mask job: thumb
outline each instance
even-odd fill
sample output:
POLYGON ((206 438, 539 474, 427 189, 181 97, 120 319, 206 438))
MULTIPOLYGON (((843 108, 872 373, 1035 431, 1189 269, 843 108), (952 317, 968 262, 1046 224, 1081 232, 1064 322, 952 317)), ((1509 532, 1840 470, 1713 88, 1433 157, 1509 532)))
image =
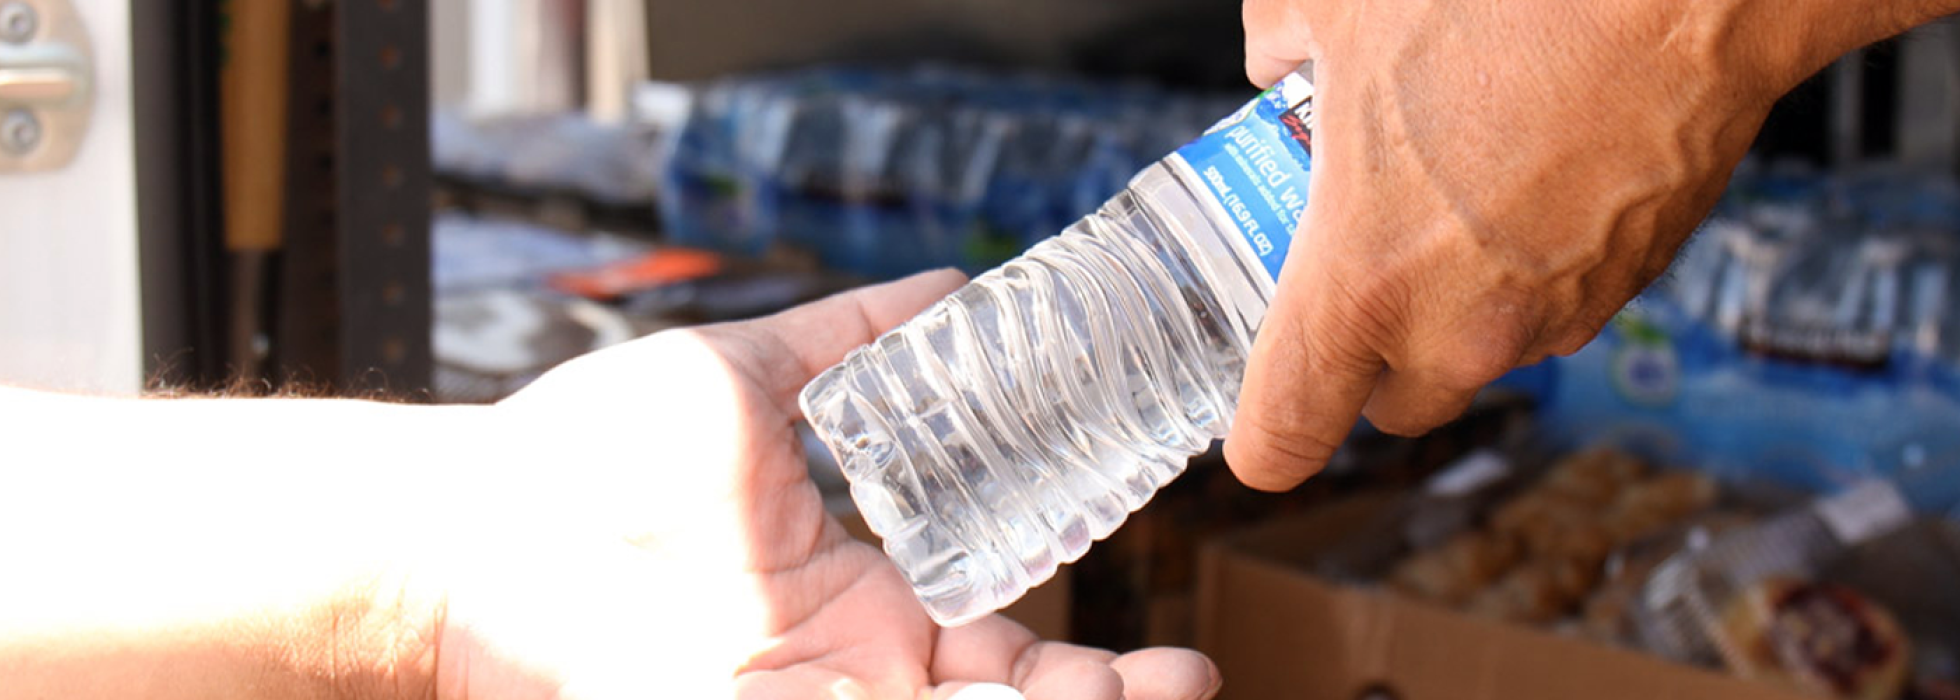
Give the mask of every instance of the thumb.
POLYGON ((1385 365, 1370 343, 1374 339, 1352 292, 1342 286, 1336 247, 1325 243, 1332 222, 1323 225, 1328 207, 1312 205, 1282 272, 1275 299, 1263 323, 1251 353, 1232 430, 1224 446, 1227 464, 1244 484, 1260 490, 1281 491, 1292 488, 1320 470, 1352 430, 1385 365))

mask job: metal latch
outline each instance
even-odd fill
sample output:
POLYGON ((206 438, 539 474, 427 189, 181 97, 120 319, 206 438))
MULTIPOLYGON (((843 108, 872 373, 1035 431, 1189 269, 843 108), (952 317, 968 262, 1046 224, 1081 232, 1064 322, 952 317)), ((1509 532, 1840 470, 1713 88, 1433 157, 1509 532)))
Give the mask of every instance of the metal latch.
POLYGON ((93 51, 85 28, 67 0, 0 0, 0 173, 34 172, 60 169, 72 160, 88 129, 93 109, 93 51))

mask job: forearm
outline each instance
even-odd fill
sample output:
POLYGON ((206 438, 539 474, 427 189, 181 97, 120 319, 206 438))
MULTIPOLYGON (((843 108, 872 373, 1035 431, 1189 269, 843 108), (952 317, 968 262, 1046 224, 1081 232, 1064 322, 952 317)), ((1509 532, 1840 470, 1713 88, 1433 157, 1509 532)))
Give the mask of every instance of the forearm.
MULTIPOLYGON (((8 620, 0 641, 0 698, 241 699, 393 700, 431 697, 436 605, 350 584, 334 595, 283 595, 254 604, 236 603, 219 610, 206 610, 168 595, 147 595, 142 599, 152 620, 123 622, 103 620, 97 611, 77 609, 78 599, 28 599, 8 605, 47 605, 29 621, 8 620)), ((109 607, 127 610, 136 601, 124 599, 109 607)), ((124 581, 126 587, 146 586, 147 578, 124 581)), ((217 590, 239 590, 237 586, 218 585, 217 590)), ((249 597, 264 591, 243 591, 249 597)))
POLYGON ((441 596, 417 580, 453 512, 445 507, 449 466, 496 434, 487 408, 394 406, 360 402, 298 401, 136 401, 83 399, 0 390, 0 421, 9 426, 0 480, 0 618, 0 698, 224 698, 419 697, 427 685, 441 596))
POLYGON ((1715 3, 1689 2, 1689 6, 1714 10, 1720 40, 1731 43, 1731 54, 1744 70, 1753 70, 1772 87, 1771 96, 1779 96, 1847 52, 1896 35, 1914 27, 1960 11, 1959 0, 1726 0, 1715 3))

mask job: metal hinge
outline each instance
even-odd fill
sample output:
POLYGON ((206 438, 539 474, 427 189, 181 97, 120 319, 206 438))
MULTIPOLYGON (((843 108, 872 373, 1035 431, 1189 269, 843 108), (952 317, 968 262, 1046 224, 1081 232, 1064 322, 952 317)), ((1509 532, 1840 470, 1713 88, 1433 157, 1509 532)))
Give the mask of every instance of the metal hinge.
POLYGON ((71 162, 87 132, 93 108, 93 53, 86 29, 68 0, 0 0, 0 174, 56 170, 71 162))

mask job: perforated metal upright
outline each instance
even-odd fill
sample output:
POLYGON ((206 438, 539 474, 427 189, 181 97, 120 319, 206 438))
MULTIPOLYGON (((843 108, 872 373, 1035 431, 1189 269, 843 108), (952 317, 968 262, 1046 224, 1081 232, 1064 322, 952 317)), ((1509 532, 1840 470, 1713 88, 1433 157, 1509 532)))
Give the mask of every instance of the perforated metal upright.
POLYGON ((394 396, 424 396, 431 380, 430 205, 431 176, 428 128, 428 6, 412 0, 294 0, 286 238, 273 339, 273 376, 329 385, 348 392, 382 391, 394 396))

